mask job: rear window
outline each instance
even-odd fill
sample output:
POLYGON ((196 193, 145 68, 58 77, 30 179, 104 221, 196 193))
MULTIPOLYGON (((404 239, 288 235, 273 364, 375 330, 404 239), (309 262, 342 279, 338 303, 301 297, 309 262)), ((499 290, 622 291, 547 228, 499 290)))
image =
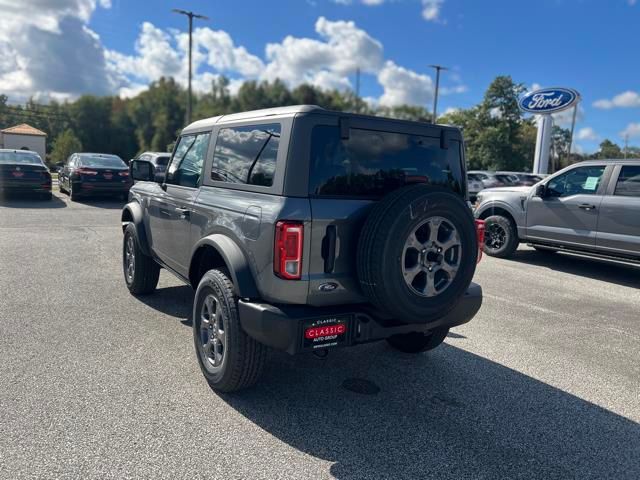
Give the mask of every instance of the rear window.
POLYGON ((622 166, 620 174, 616 186, 615 195, 622 196, 640 197, 640 166, 622 166))
POLYGON ((83 166, 101 168, 118 168, 127 167, 123 160, 116 156, 111 157, 91 156, 80 156, 80 164, 83 166))
POLYGON ((315 126, 312 133, 311 152, 311 167, 309 185, 311 195, 379 198, 396 189, 409 184, 422 183, 445 186, 462 195, 463 187, 461 180, 461 144, 456 141, 451 141, 448 149, 440 149, 440 138, 360 129, 350 129, 349 139, 341 139, 339 126, 315 126))
POLYGON ((24 152, 0 152, 0 164, 14 164, 18 163, 23 164, 31 164, 42 165, 43 163, 39 155, 34 153, 24 152))

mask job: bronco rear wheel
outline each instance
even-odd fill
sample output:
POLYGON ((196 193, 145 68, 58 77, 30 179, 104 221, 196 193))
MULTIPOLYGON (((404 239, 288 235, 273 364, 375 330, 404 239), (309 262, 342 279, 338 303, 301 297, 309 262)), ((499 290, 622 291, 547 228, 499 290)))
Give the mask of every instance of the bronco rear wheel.
POLYGON ((196 291, 193 310, 193 333, 198 362, 207 381, 214 390, 225 392, 231 392, 243 389, 255 384, 261 374, 266 362, 267 348, 246 334, 241 327, 237 307, 238 298, 235 294, 233 285, 226 271, 214 270, 207 271, 201 280, 196 291))
POLYGON ((374 207, 363 228, 359 242, 357 262, 360 285, 363 292, 373 304, 399 321, 410 323, 425 323, 443 316, 455 306, 468 287, 474 274, 477 256, 477 242, 473 217, 469 208, 460 197, 441 188, 427 185, 414 185, 399 190, 386 197, 374 207))

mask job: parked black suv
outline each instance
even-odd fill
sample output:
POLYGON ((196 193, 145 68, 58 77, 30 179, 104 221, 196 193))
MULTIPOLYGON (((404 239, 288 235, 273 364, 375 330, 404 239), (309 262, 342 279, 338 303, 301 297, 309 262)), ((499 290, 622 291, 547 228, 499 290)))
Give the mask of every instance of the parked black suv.
POLYGON ((131 164, 132 178, 137 181, 121 214, 124 233, 123 265, 126 284, 133 295, 149 294, 155 290, 161 266, 196 288, 192 321, 197 356, 204 375, 214 390, 233 391, 254 384, 262 370, 268 346, 294 354, 386 339, 394 347, 405 352, 427 351, 442 343, 450 327, 468 322, 480 308, 482 297, 480 286, 471 283, 479 251, 473 216, 466 200, 465 167, 461 134, 456 128, 327 111, 316 106, 295 106, 229 115, 194 122, 183 131, 176 144, 165 178, 160 181, 151 163, 135 159, 131 164))

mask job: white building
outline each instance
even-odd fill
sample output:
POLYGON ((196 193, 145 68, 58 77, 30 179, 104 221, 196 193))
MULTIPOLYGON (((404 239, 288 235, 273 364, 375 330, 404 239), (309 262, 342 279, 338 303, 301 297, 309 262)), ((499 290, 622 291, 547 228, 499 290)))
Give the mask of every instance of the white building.
POLYGON ((27 124, 21 124, 0 131, 0 148, 20 150, 28 150, 33 151, 39 154, 44 162, 46 159, 46 133, 43 132, 27 124))

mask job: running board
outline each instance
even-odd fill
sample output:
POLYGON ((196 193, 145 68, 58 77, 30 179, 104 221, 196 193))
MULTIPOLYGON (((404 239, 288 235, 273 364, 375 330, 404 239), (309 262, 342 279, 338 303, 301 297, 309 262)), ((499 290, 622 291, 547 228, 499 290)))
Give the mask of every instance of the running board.
POLYGON ((527 242, 527 245, 531 247, 537 247, 557 250, 563 252, 585 257, 603 259, 635 264, 636 265, 640 265, 640 258, 635 258, 616 255, 610 255, 599 252, 584 250, 574 249, 564 246, 552 244, 535 243, 527 242))

